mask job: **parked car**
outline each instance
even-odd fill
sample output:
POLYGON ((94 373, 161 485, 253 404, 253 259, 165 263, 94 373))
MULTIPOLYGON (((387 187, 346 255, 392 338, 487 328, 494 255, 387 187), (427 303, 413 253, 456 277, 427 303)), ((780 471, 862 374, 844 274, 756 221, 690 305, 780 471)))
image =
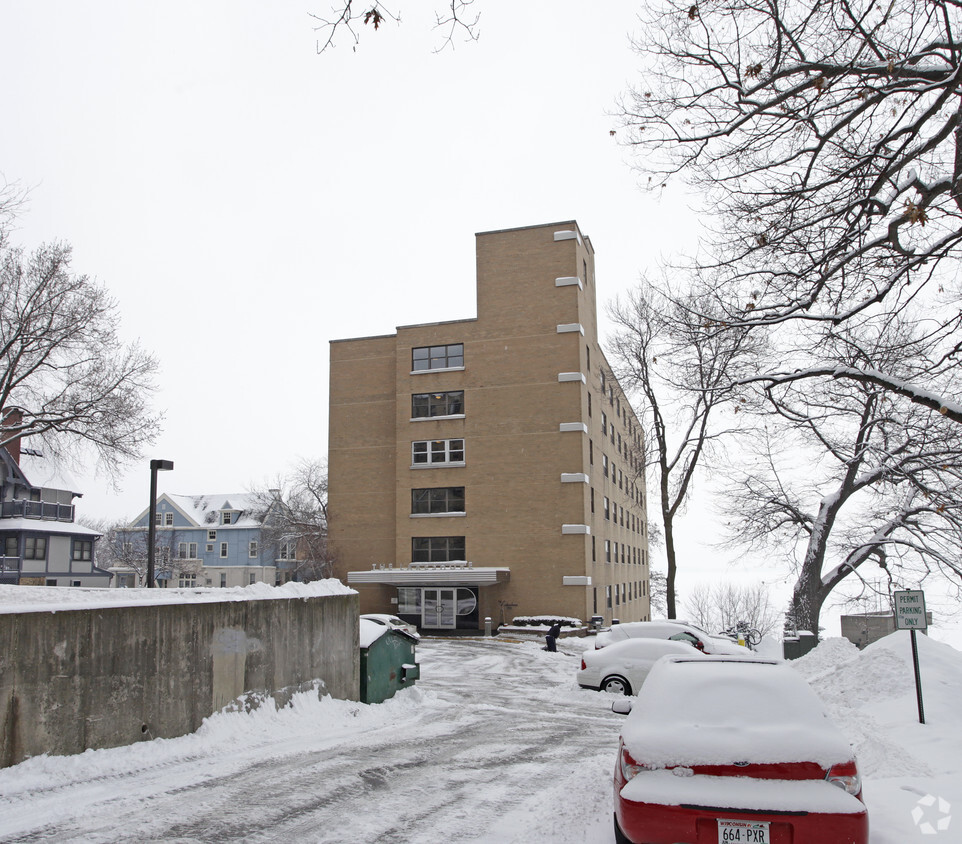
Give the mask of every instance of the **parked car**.
POLYGON ((672 641, 665 639, 639 638, 621 641, 599 650, 588 650, 583 653, 581 668, 577 675, 577 682, 585 688, 627 695, 637 694, 653 665, 663 656, 670 654, 692 655, 698 653, 689 642, 672 641))
POLYGON ((727 639, 712 636, 694 625, 673 621, 652 621, 650 622, 631 622, 615 625, 607 630, 598 633, 595 639, 595 648, 600 649, 620 641, 635 638, 649 638, 688 642, 699 650, 709 654, 745 655, 748 650, 727 639))
POLYGON ((386 626, 405 631, 419 640, 420 636, 415 625, 407 622, 394 615, 386 614, 363 614, 359 617, 386 626))
POLYGON ((697 656, 665 656, 652 670, 635 701, 618 701, 612 709, 629 712, 622 732, 614 774, 614 827, 617 844, 664 844, 700 841, 775 844, 788 841, 824 844, 867 844, 869 823, 856 761, 849 742, 828 718, 820 700, 796 670, 786 663, 749 657, 697 656))

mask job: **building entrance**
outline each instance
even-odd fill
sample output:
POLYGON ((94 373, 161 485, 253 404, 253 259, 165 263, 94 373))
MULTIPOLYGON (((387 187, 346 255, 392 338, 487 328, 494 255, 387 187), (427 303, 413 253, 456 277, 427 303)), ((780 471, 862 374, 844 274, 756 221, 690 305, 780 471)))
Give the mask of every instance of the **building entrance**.
POLYGON ((444 629, 454 629, 456 625, 456 613, 455 588, 423 588, 422 621, 421 626, 425 628, 444 629))

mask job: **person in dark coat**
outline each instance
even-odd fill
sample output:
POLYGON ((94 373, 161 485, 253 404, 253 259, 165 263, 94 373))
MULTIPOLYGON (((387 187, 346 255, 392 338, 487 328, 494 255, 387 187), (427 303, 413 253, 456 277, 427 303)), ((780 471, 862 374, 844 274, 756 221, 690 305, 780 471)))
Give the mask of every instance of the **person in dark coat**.
POLYGON ((556 623, 551 626, 546 635, 546 650, 550 652, 557 652, 556 643, 557 639, 560 635, 561 627, 560 623, 556 623))

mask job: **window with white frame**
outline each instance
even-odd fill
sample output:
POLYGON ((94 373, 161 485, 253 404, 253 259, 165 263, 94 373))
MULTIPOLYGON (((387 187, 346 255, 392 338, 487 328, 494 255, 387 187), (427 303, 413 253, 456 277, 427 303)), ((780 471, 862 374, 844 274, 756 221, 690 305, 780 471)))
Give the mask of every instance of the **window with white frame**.
POLYGON ((412 465, 463 464, 465 459, 464 439, 448 439, 446 440, 418 441, 412 442, 412 465))
POLYGON ((178 545, 178 558, 183 559, 197 559, 197 542, 180 542, 178 545))
POLYGON ((220 557, 224 558, 228 557, 228 542, 225 541, 220 543, 220 557))
POLYGON ((464 358, 463 343, 412 348, 412 371, 418 371, 464 367, 464 358))
POLYGON ((294 560, 296 556, 296 541, 292 540, 288 540, 286 541, 281 541, 278 546, 278 558, 284 560, 294 560))
POLYGON ((231 511, 222 511, 221 516, 221 523, 224 525, 228 525, 232 524, 232 519, 233 515, 231 511))
POLYGON ((196 574, 190 573, 180 573, 178 582, 179 588, 192 588, 196 586, 196 574))
POLYGON ((257 540, 251 540, 249 543, 249 558, 254 558, 258 557, 258 544, 257 540))
POLYGON ((464 391, 448 391, 446 392, 412 394, 412 403, 411 418, 416 419, 444 416, 464 415, 464 391))
POLYGON ((162 522, 163 514, 159 512, 155 512, 154 517, 154 522, 156 528, 162 526, 162 522))
POLYGON ((422 515, 456 513, 465 513, 465 487, 440 487, 434 488, 411 489, 411 512, 415 515, 422 515))
POLYGON ((214 552, 215 548, 215 544, 211 542, 205 544, 206 553, 210 553, 214 552))
POLYGON ((207 538, 210 543, 216 541, 217 533, 216 529, 209 529, 207 533, 207 538))
POLYGON ((174 522, 174 516, 173 512, 166 512, 164 515, 165 520, 164 522, 165 526, 170 527, 168 526, 173 526, 174 522))

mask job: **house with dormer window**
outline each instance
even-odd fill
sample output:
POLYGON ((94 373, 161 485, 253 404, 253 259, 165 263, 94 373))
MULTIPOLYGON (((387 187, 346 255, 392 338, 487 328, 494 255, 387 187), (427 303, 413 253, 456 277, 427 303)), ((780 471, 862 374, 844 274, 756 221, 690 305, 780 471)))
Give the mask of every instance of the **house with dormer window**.
MULTIPOLYGON (((294 559, 295 550, 288 541, 276 538, 267 528, 273 511, 251 494, 227 494, 181 495, 164 493, 158 496, 155 514, 155 567, 156 585, 162 587, 233 587, 262 582, 274 585, 290 578, 286 573, 294 559)), ((145 556, 149 515, 146 509, 133 521, 120 541, 139 548, 145 556)))
POLYGON ((0 448, 0 583, 21 585, 109 587, 111 573, 95 566, 95 545, 100 533, 75 522, 75 499, 81 496, 74 481, 63 470, 37 450, 23 447, 18 439, 0 448))

